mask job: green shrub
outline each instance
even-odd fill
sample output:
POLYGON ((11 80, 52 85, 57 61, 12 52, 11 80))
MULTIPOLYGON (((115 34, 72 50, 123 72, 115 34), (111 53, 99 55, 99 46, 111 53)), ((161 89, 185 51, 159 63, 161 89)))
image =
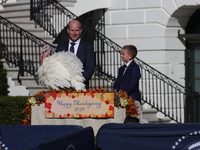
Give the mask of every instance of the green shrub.
POLYGON ((7 81, 7 74, 6 69, 3 68, 3 63, 4 62, 0 61, 0 96, 7 96, 9 92, 8 89, 9 87, 7 81))
MULTIPOLYGON (((8 89, 9 87, 7 81, 7 73, 6 69, 4 69, 3 63, 4 62, 0 61, 0 96, 7 96, 9 92, 8 89)), ((3 48, 4 50, 4 46, 0 40, 0 59, 2 59, 2 54, 1 56, 2 53, 3 48)))
POLYGON ((0 125, 21 125, 22 121, 22 119, 24 116, 23 111, 26 107, 26 101, 28 98, 28 96, 1 96, 0 99, 0 125))

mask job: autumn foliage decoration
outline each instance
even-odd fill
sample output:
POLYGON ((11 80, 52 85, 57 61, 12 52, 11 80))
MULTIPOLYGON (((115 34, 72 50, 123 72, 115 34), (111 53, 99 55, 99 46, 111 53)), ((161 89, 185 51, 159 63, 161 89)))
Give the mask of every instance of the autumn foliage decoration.
POLYGON ((114 100, 114 105, 119 108, 120 107, 125 107, 126 109, 126 116, 132 116, 137 117, 139 114, 137 110, 137 107, 135 103, 135 100, 133 99, 129 96, 128 95, 126 92, 121 90, 122 91, 118 92, 114 90, 115 95, 114 100), (126 101, 127 101, 127 104, 123 105, 125 104, 121 102, 126 101))
POLYGON ((56 90, 40 91, 36 94, 29 97, 26 102, 26 107, 23 111, 24 116, 22 120, 22 124, 20 125, 31 125, 31 105, 39 105, 44 103, 45 101, 45 96, 43 96, 47 93, 84 93, 114 93, 114 106, 118 108, 121 107, 127 108, 126 109, 126 115, 129 116, 135 116, 139 115, 137 111, 137 108, 135 104, 135 100, 128 96, 126 92, 120 91, 121 92, 112 91, 108 91, 108 90, 103 88, 99 89, 98 88, 96 89, 89 89, 86 91, 77 91, 72 89, 60 90, 56 90))

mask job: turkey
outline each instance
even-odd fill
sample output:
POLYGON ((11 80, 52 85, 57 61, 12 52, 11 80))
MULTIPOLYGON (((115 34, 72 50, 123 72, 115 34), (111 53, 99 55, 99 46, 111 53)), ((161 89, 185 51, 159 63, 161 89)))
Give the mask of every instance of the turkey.
POLYGON ((51 49, 49 45, 45 45, 47 46, 44 46, 41 52, 42 59, 41 60, 41 65, 38 69, 38 81, 43 85, 50 89, 56 89, 56 90, 68 88, 73 88, 78 91, 79 90, 86 90, 85 87, 84 80, 85 80, 82 74, 83 70, 83 66, 82 62, 78 59, 78 57, 71 52, 67 51, 68 52, 61 51, 63 52, 54 53, 53 55, 49 56, 47 55, 50 53, 51 49))

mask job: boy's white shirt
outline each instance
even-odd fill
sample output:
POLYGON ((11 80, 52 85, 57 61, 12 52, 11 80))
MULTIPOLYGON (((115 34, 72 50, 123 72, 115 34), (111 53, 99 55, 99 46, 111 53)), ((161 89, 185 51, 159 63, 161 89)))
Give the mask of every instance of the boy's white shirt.
POLYGON ((125 74, 126 70, 130 64, 133 60, 132 60, 127 63, 124 64, 127 66, 124 71, 123 76, 125 74))

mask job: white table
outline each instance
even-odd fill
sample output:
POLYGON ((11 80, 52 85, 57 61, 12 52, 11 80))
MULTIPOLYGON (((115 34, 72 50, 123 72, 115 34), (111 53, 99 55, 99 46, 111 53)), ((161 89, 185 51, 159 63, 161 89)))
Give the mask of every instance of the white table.
POLYGON ((126 116, 126 112, 125 108, 119 108, 114 107, 114 118, 79 118, 81 119, 73 118, 56 118, 58 119, 50 118, 45 118, 45 104, 41 104, 40 106, 36 105, 31 108, 32 109, 31 118, 31 125, 79 125, 83 127, 84 128, 90 126, 93 128, 95 136, 101 126, 107 123, 123 123, 126 116))

